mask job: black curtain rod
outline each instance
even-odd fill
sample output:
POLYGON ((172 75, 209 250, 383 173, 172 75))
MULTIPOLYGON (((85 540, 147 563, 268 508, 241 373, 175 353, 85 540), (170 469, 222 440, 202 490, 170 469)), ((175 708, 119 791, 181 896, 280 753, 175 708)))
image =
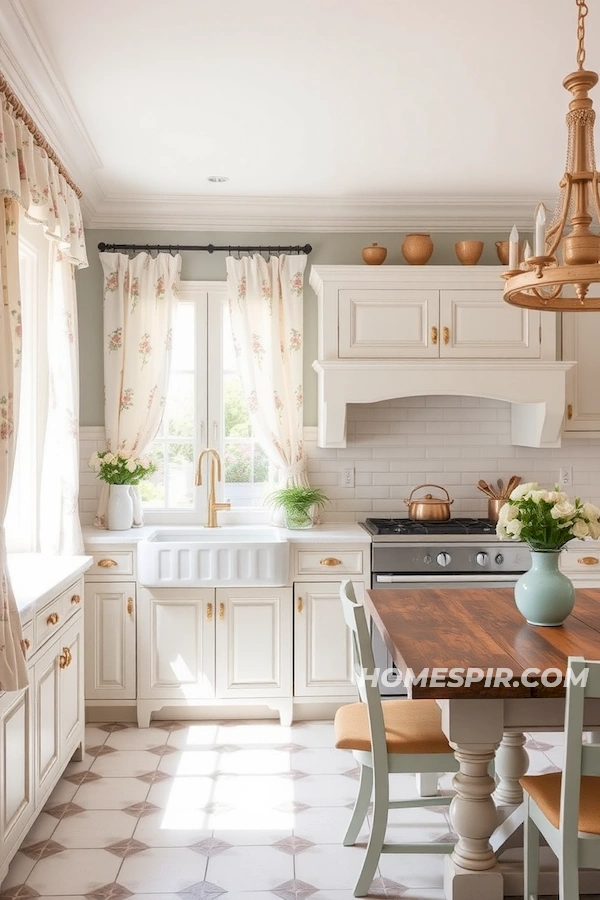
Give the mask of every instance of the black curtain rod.
POLYGON ((99 252, 130 251, 154 251, 161 252, 202 251, 210 253, 217 252, 240 253, 244 252, 251 253, 257 252, 280 253, 299 253, 309 254, 312 250, 311 244, 290 246, 236 246, 230 245, 220 246, 211 244, 207 245, 155 245, 119 244, 99 242, 98 247, 99 252))

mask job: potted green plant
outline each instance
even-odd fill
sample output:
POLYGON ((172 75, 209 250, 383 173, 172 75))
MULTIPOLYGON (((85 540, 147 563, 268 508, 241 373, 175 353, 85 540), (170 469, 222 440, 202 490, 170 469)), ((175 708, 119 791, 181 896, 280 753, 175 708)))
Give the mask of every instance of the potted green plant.
POLYGON ((285 526, 291 529, 311 528, 313 524, 315 514, 328 503, 329 499, 321 489, 308 486, 289 486, 275 491, 266 498, 265 502, 275 509, 282 509, 284 514, 285 526))

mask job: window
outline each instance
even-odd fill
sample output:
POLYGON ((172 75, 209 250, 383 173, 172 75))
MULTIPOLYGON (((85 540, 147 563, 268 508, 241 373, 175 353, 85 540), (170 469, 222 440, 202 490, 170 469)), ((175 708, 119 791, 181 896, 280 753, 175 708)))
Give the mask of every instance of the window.
POLYGON ((46 313, 49 241, 45 238, 42 228, 21 217, 19 223, 19 265, 22 329, 21 386, 15 465, 5 522, 7 549, 12 552, 33 552, 39 549, 39 502, 43 447, 45 428, 45 413, 47 406, 47 380, 46 313))
POLYGON ((219 451, 223 466, 223 482, 218 489, 218 499, 230 499, 234 517, 244 510, 255 518, 262 503, 266 485, 274 476, 269 462, 254 433, 236 366, 225 284, 182 282, 173 329, 173 347, 169 388, 161 429, 149 452, 159 464, 157 472, 139 486, 147 520, 158 519, 168 511, 170 522, 176 512, 194 521, 203 518, 206 507, 207 470, 204 462, 201 488, 195 488, 196 461, 201 450, 209 445, 219 451))

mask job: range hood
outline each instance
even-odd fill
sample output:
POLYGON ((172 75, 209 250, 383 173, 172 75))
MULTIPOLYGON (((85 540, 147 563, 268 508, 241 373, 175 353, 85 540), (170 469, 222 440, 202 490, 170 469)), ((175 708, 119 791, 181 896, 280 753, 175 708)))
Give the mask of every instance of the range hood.
POLYGON ((434 365, 429 360, 337 359, 315 361, 312 365, 318 376, 318 446, 326 448, 346 448, 346 404, 365 404, 398 398, 434 395, 479 397, 509 402, 511 406, 511 441, 516 445, 544 448, 559 447, 566 401, 566 374, 577 363, 566 361, 517 360, 436 360, 434 365))

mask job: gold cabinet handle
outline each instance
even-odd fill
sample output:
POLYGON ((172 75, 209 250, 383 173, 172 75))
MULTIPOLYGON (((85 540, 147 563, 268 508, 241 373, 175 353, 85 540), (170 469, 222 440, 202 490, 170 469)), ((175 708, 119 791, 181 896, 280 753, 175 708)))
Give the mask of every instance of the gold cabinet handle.
POLYGON ((443 340, 445 345, 449 344, 450 336, 450 330, 448 327, 444 327, 443 330, 443 340))
POLYGON ((222 622, 223 621, 225 617, 225 604, 220 602, 219 607, 219 618, 222 622))
POLYGON ((80 604, 81 603, 81 599, 80 595, 76 594, 71 597, 71 604, 76 605, 80 604))
POLYGON ((297 609, 298 613, 302 613, 303 609, 303 598, 299 596, 297 603, 297 609))
POLYGON ((567 419, 570 420, 573 418, 573 408, 572 404, 568 404, 567 407, 567 419))
POLYGON ((72 656, 69 647, 63 647, 63 651, 59 658, 59 668, 63 669, 69 666, 72 660, 72 656))
POLYGON ((57 624, 59 620, 59 614, 55 612, 53 612, 48 616, 47 621, 47 625, 52 625, 52 626, 57 624))
POLYGON ((438 339, 438 330, 437 326, 432 326, 431 331, 431 342, 433 345, 437 345, 438 339))
POLYGON ((23 638, 23 644, 26 650, 29 650, 31 646, 31 643, 29 639, 25 638, 24 640, 23 638))
POLYGON ((119 564, 117 562, 111 559, 106 558, 101 560, 97 564, 98 566, 104 568, 110 568, 115 567, 119 564))
POLYGON ((589 556, 578 558, 577 563, 584 565, 597 565, 600 561, 597 557, 589 556))
POLYGON ((213 615, 213 604, 209 602, 207 605, 206 612, 206 617, 208 621, 212 621, 213 615))
POLYGON ((127 604, 126 608, 129 615, 133 615, 134 607, 134 602, 133 597, 129 596, 127 600, 127 604))
POLYGON ((321 565, 331 567, 341 565, 342 561, 336 558, 332 557, 327 557, 319 561, 321 565))

